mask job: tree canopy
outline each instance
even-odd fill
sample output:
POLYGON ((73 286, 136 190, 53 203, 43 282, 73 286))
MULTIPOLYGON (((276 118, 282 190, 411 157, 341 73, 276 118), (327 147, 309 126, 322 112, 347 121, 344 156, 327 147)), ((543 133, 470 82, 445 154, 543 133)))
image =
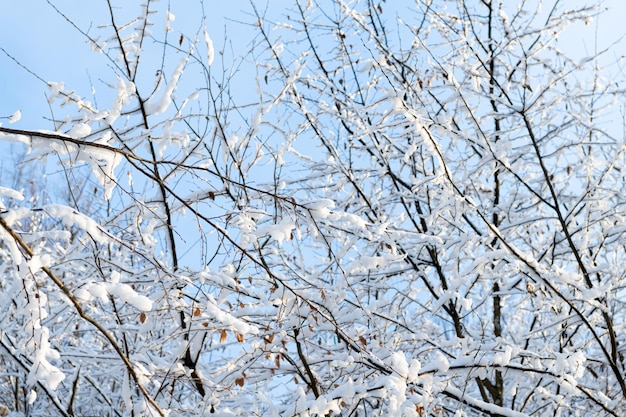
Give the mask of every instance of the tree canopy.
POLYGON ((625 204, 624 77, 616 44, 599 46, 582 58, 564 46, 567 37, 584 29, 592 35, 603 6, 553 0, 521 2, 519 6, 496 0, 399 1, 294 0, 285 8, 252 0, 222 47, 215 47, 216 28, 206 27, 210 5, 199 2, 196 26, 176 25, 177 3, 147 1, 140 5, 102 0, 91 21, 73 17, 50 0, 51 12, 63 17, 92 50, 101 70, 90 91, 74 91, 71 80, 54 83, 22 64, 5 44, 1 63, 29 70, 35 83, 46 83, 49 114, 40 126, 20 126, 20 111, 4 118, 0 133, 4 153, 0 204, 0 413, 13 416, 447 416, 621 416, 626 414, 625 204), (253 35, 244 51, 229 45, 235 27, 253 35))

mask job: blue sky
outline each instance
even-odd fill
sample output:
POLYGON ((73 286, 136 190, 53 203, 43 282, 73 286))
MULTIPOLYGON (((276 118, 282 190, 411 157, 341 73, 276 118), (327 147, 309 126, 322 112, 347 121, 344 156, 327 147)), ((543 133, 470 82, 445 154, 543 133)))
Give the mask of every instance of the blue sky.
MULTIPOLYGON (((64 81, 67 87, 74 89, 82 95, 89 94, 91 84, 98 88, 99 69, 108 64, 101 55, 94 54, 79 33, 73 28, 44 0, 22 0, 3 3, 0 18, 0 46, 26 66, 47 81, 64 81)), ((46 85, 17 65, 0 50, 0 95, 4 98, 0 103, 0 117, 7 117, 17 110, 22 110, 22 120, 11 127, 19 128, 51 129, 52 125, 43 118, 51 116, 44 96, 47 90, 46 85)), ((254 34, 250 28, 235 21, 252 21, 249 1, 205 1, 205 8, 208 30, 217 50, 223 45, 225 27, 229 41, 233 43, 236 53, 241 49, 245 50, 254 34)), ((109 22, 105 2, 90 1, 87 9, 85 3, 72 0, 54 0, 54 4, 62 11, 75 20, 82 29, 97 34, 97 25, 109 22)), ((619 0, 604 1, 604 7, 611 7, 610 11, 602 15, 597 26, 597 30, 600 50, 626 33, 622 17, 626 15, 626 2, 619 0)), ((176 17, 173 25, 175 37, 182 31, 192 33, 200 26, 201 8, 196 1, 171 2, 172 10, 176 17)), ((581 58, 592 53, 594 49, 593 30, 596 26, 594 22, 590 27, 572 26, 562 39, 568 38, 568 42, 562 45, 567 52, 581 58)), ((288 0, 270 2, 272 10, 282 11, 295 2, 288 0)), ((137 10, 136 2, 126 2, 125 9, 117 11, 129 17, 137 10)), ((626 44, 622 38, 620 47, 614 49, 608 59, 615 60, 619 51, 626 53, 626 44)), ((163 15, 155 17, 155 25, 163 25, 163 15)), ((263 9, 267 3, 263 0, 254 2, 263 9)), ((567 0, 566 4, 581 4, 579 1, 567 0)), ((167 2, 163 1, 159 7, 167 6, 167 2)), ((6 120, 2 120, 6 127, 6 120)))
MULTIPOLYGON (((65 82, 66 87, 76 90, 81 95, 89 95, 92 85, 98 90, 100 86, 98 69, 109 64, 102 55, 94 53, 79 32, 74 28, 44 0, 24 0, 17 2, 3 2, 0 18, 0 47, 46 81, 65 82)), ((45 84, 22 68, 0 51, 0 96, 4 97, 0 104, 0 117, 8 116, 18 109, 22 111, 22 120, 11 127, 52 129, 52 125, 43 118, 50 116, 45 96, 47 89, 45 84)), ((223 43, 225 26, 229 27, 228 38, 236 44, 244 46, 251 37, 240 36, 246 31, 243 26, 228 19, 251 20, 241 10, 249 8, 247 2, 228 3, 220 1, 205 7, 208 30, 217 50, 223 43)), ((82 29, 92 34, 102 33, 96 26, 109 21, 105 2, 91 1, 88 9, 81 3, 70 0, 57 0, 53 3, 82 29)), ((172 10, 176 18, 172 25, 174 30, 173 35, 178 37, 181 31, 192 34, 201 26, 202 9, 197 2, 174 2, 172 10)), ((132 15, 138 6, 125 6, 126 10, 120 10, 120 22, 132 15)), ((163 24, 164 15, 155 16, 155 26, 160 30, 163 24)), ((8 121, 2 120, 5 127, 8 121)), ((159 7, 167 5, 164 1, 159 7)))

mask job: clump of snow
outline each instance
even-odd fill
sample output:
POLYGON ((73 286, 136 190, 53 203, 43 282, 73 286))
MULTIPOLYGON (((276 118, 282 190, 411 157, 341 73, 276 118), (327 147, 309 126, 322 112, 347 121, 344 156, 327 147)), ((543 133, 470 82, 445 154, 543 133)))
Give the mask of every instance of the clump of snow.
POLYGON ((446 372, 450 369, 450 364, 447 358, 440 351, 436 351, 428 364, 426 364, 422 370, 422 373, 429 372, 446 372))
POLYGON ((206 27, 204 27, 204 39, 206 44, 207 50, 207 62, 208 66, 211 66, 214 60, 214 48, 213 43, 207 32, 206 27))
POLYGON ((491 403, 489 403, 479 400, 467 395, 459 389, 449 385, 446 387, 446 391, 455 396, 459 398, 463 398, 466 403, 473 406, 496 415, 502 415, 508 417, 528 417, 528 414, 504 408, 491 403))
POLYGON ((62 82, 48 82, 49 89, 51 94, 49 98, 49 101, 54 101, 59 94, 64 91, 65 87, 64 83, 62 82))
POLYGON ((577 379, 581 377, 585 370, 585 366, 586 358, 584 353, 580 351, 572 353, 565 352, 556 354, 555 361, 549 370, 557 374, 562 375, 560 383, 563 388, 569 392, 575 391, 577 384, 577 379))
POLYGON ((110 238, 97 222, 81 213, 70 207, 58 204, 52 204, 44 207, 45 212, 52 217, 61 219, 67 226, 75 226, 85 231, 95 240, 100 243, 108 243, 110 238))
POLYGON ((24 200, 24 195, 20 192, 17 191, 10 188, 0 186, 0 209, 5 209, 6 207, 2 201, 3 197, 6 197, 20 201, 24 200))
POLYGON ((510 362, 513 351, 512 347, 510 346, 506 346, 504 352, 497 352, 494 356, 494 357, 493 361, 495 365, 503 366, 507 366, 510 362))
POLYGON ((265 215, 261 213, 257 213, 249 211, 245 211, 240 213, 233 219, 233 224, 241 231, 241 236, 239 240, 239 245, 246 246, 255 240, 257 236, 256 229, 257 222, 265 215))
POLYGON ((165 32, 169 32, 173 31, 171 24, 175 19, 175 15, 168 10, 166 11, 165 28, 165 32))
POLYGON ((17 268, 24 262, 24 258, 21 252, 12 236, 6 231, 4 227, 0 227, 0 240, 7 246, 10 253, 12 262, 14 263, 17 268))
POLYGON ((122 383, 122 397, 126 406, 127 409, 132 410, 133 408, 133 403, 132 399, 131 390, 130 377, 128 372, 123 372, 124 375, 122 383))
POLYGON ((408 382, 413 383, 417 382, 421 368, 421 363, 416 359, 411 359, 409 363, 408 373, 407 374, 407 378, 408 382))
MULTIPOLYGON (((100 299, 104 303, 108 302, 108 293, 105 285, 98 283, 89 283, 84 286, 84 290, 88 292, 92 296, 100 299)), ((84 296, 88 299, 92 298, 86 295, 84 296)))
POLYGON ((12 124, 20 120, 22 115, 20 110, 16 110, 8 119, 9 123, 12 124))
POLYGON ((329 393, 327 397, 334 398, 353 398, 356 394, 354 382, 352 379, 348 379, 348 380, 344 382, 329 393))
POLYGON ((341 412, 340 401, 336 399, 330 399, 326 396, 321 396, 315 400, 308 406, 307 414, 313 416, 336 415, 340 415, 341 412))
POLYGON ((111 107, 108 111, 105 118, 106 122, 111 125, 120 117, 123 107, 129 103, 130 99, 135 93, 136 89, 135 84, 131 81, 127 81, 118 76, 117 85, 117 93, 114 101, 111 107))
MULTIPOLYGON (((96 179, 104 189, 104 198, 108 200, 111 196, 118 182, 114 171, 122 160, 122 155, 113 150, 91 145, 86 141, 80 144, 73 143, 68 141, 34 137, 25 141, 22 140, 23 136, 12 135, 17 140, 30 145, 33 158, 46 155, 50 152, 51 149, 62 155, 73 155, 72 163, 77 163, 84 162, 90 165, 93 173, 96 179), (36 155, 38 151, 41 155, 36 155)), ((68 136, 77 139, 82 139, 91 134, 92 130, 91 126, 82 122, 76 123, 68 133, 68 136)), ((111 132, 106 132, 92 143, 99 144, 108 145, 111 138, 111 132)), ((41 133, 54 134, 58 134, 58 132, 40 131, 41 133)))
POLYGON ((350 226, 355 229, 363 231, 366 230, 367 222, 360 217, 352 213, 336 213, 332 212, 330 216, 330 220, 340 222, 350 226))
POLYGON ((152 308, 152 301, 148 298, 137 293, 130 285, 123 283, 117 283, 110 284, 107 288, 107 290, 111 295, 116 297, 122 301, 132 305, 136 308, 141 311, 150 311, 152 308))
POLYGON ((88 302, 93 298, 91 293, 85 289, 83 288, 79 288, 75 290, 74 289, 73 294, 76 299, 81 302, 88 302))
MULTIPOLYGON (((113 151, 94 147, 85 146, 80 149, 76 157, 77 160, 87 162, 91 167, 94 175, 104 190, 104 196, 105 200, 109 200, 118 182, 114 172, 116 168, 122 160, 121 155, 113 151)), ((110 137, 110 132, 108 132, 99 139, 98 143, 106 143, 110 137)))
POLYGON ((67 135, 74 138, 79 138, 79 139, 87 136, 91 134, 92 130, 90 126, 88 124, 84 123, 77 123, 68 131, 67 135))
POLYGON ((334 201, 327 199, 323 199, 316 201, 307 203, 304 205, 309 211, 312 217, 317 220, 319 219, 323 219, 327 217, 331 214, 331 209, 335 207, 334 201))
MULTIPOLYGON (((404 353, 400 352, 392 352, 386 361, 390 365, 394 372, 383 378, 384 393, 382 394, 386 399, 386 406, 385 415, 404 416, 417 416, 416 406, 419 397, 412 395, 408 388, 408 383, 414 375, 416 378, 419 371, 419 363, 413 360, 409 363, 404 353)), ((428 390, 427 378, 424 378, 424 390, 428 390)))
POLYGON ((400 352, 392 352, 390 359, 391 365, 394 371, 402 377, 407 379, 409 372, 409 366, 404 353, 400 352))
POLYGON ((416 152, 418 148, 418 147, 422 142, 423 141, 415 140, 416 139, 412 140, 403 157, 403 160, 405 163, 409 163, 411 159, 416 152))
POLYGON ((18 135, 1 132, 0 133, 0 139, 3 141, 10 142, 14 142, 21 143, 25 145, 30 146, 31 142, 31 140, 28 136, 22 135, 18 135))
POLYGON ((505 26, 508 25, 509 21, 509 18, 502 8, 500 8, 499 12, 500 18, 501 16, 502 21, 505 26))
POLYGON ((383 257, 379 256, 359 256, 351 265, 347 271, 351 274, 358 273, 366 271, 375 269, 383 265, 383 257))
POLYGON ((207 295, 208 302, 205 306, 206 308, 205 313, 210 317, 223 324, 223 325, 230 326, 232 330, 242 334, 259 334, 259 329, 228 313, 219 308, 213 296, 207 295))
POLYGON ((290 239, 292 235, 292 231, 296 228, 295 222, 290 219, 282 219, 279 223, 271 225, 267 225, 259 228, 254 234, 259 237, 266 235, 269 235, 278 242, 280 246, 285 239, 290 239))
POLYGON ((32 405, 36 401, 37 395, 36 391, 34 390, 30 390, 28 396, 27 395, 27 400, 28 404, 32 405))
POLYGON ((165 112, 171 104, 172 100, 172 95, 176 88, 185 66, 187 62, 187 58, 182 58, 172 75, 163 95, 159 98, 153 96, 145 105, 145 111, 147 115, 156 115, 165 112))
POLYGON ((47 327, 38 326, 34 326, 32 330, 34 336, 32 340, 35 350, 33 363, 26 383, 31 386, 38 382, 42 382, 54 391, 65 378, 64 373, 52 364, 49 360, 57 360, 60 356, 58 352, 50 346, 49 337, 49 332, 47 327))
POLYGON ((46 254, 40 255, 34 255, 28 260, 28 264, 29 270, 32 274, 36 273, 44 267, 49 267, 52 263, 52 258, 46 254))

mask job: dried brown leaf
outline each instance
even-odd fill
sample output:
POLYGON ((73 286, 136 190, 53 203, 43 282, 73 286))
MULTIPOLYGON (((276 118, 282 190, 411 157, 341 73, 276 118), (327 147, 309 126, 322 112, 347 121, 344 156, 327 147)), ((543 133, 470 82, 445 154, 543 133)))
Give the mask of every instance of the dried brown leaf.
POLYGON ((364 347, 368 346, 367 345, 367 342, 365 338, 363 336, 359 336, 359 340, 364 347))

